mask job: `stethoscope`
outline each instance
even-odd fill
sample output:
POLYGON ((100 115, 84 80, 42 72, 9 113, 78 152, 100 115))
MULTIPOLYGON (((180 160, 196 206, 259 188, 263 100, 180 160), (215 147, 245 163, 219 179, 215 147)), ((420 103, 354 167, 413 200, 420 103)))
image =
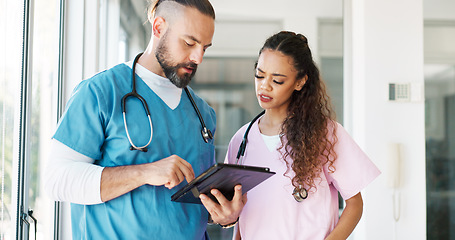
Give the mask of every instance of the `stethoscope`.
MULTIPOLYGON (((265 114, 265 110, 264 110, 255 117, 253 119, 248 126, 244 134, 243 139, 239 147, 239 149, 236 158, 236 164, 238 164, 241 157, 243 158, 245 153, 246 147, 248 140, 248 135, 251 128, 255 121, 257 121, 261 116, 265 114)), ((294 198, 297 202, 301 202, 302 201, 308 197, 308 192, 304 187, 300 185, 299 187, 295 187, 292 194, 294 198)))
MULTIPOLYGON (((128 93, 123 96, 121 104, 125 129, 129 143, 131 143, 130 150, 139 150, 143 152, 147 152, 147 146, 151 143, 153 132, 152 123, 148 106, 145 100, 142 96, 137 93, 136 88, 136 80, 135 71, 137 62, 139 58, 143 53, 139 53, 135 58, 133 62, 132 71, 132 92, 128 93), (148 143, 143 146, 136 146, 131 139, 128 129, 126 119, 126 99, 129 97, 134 97, 140 100, 146 112, 150 126, 150 137, 148 143)), ((188 89, 185 87, 184 89, 193 107, 197 114, 202 127, 201 133, 204 141, 208 144, 209 139, 213 139, 213 136, 211 132, 206 126, 201 114, 188 89)))

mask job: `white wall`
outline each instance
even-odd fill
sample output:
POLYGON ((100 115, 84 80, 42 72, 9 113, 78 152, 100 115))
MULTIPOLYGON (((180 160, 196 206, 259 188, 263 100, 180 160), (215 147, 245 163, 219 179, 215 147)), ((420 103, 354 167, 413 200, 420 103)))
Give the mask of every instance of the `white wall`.
MULTIPOLYGON (((318 47, 317 19, 321 18, 331 18, 342 19, 342 1, 326 0, 320 0, 316 1, 310 0, 283 0, 278 2, 274 0, 232 0, 228 1, 224 0, 210 0, 215 10, 217 21, 221 21, 233 19, 256 20, 273 20, 281 22, 284 30, 294 31, 301 33, 307 37, 315 59, 319 59, 317 51, 318 47)), ((257 54, 265 39, 265 37, 255 51, 256 55, 257 54)), ((242 39, 242 35, 236 35, 231 38, 238 38, 242 39)), ((214 39, 213 48, 215 49, 217 43, 214 39)), ((215 29, 215 40, 217 34, 221 34, 215 29)), ((251 41, 251 39, 244 39, 244 42, 251 41)), ((210 49, 206 54, 210 54, 210 49)))
POLYGON ((454 20, 455 18, 454 10, 455 8, 455 1, 451 0, 424 0, 423 2, 424 14, 424 18, 427 19, 431 19, 435 20, 436 19, 447 20, 449 19, 454 20))
POLYGON ((388 102, 388 83, 412 83, 423 86, 423 0, 387 0, 381 1, 345 0, 346 40, 345 57, 350 58, 346 61, 345 74, 346 124, 352 135, 382 171, 382 175, 363 192, 365 205, 364 216, 355 234, 355 239, 426 239, 425 157, 424 114, 424 101, 402 103, 388 102), (401 197, 401 204, 399 205, 400 219, 395 225, 393 218, 392 189, 387 187, 387 179, 391 171, 387 167, 389 143, 401 143, 403 148, 401 176, 402 184, 399 190, 401 197))

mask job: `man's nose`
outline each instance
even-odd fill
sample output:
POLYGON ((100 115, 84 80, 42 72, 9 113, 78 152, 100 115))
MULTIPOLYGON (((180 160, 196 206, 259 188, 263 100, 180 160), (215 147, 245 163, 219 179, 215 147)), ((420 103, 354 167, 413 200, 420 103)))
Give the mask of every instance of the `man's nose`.
POLYGON ((190 57, 190 61, 194 62, 194 63, 199 65, 202 61, 203 60, 204 50, 202 49, 194 49, 191 53, 190 57))

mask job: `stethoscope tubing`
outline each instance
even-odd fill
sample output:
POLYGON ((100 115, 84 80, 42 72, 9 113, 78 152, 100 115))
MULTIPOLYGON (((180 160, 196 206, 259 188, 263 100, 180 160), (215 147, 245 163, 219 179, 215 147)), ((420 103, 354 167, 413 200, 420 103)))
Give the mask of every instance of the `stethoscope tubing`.
POLYGON ((200 112, 189 91, 187 87, 184 88, 184 89, 193 107, 194 108, 201 123, 202 127, 201 133, 205 142, 207 143, 208 141, 208 139, 212 139, 213 137, 213 136, 210 130, 208 129, 207 128, 200 112))
MULTIPOLYGON (((240 164, 239 163, 240 158, 244 156, 246 149, 246 148, 248 141, 248 135, 250 130, 253 125, 261 116, 265 114, 265 110, 264 110, 255 117, 249 124, 244 134, 243 139, 239 147, 239 149, 236 158, 236 164, 240 164)), ((308 197, 308 192, 305 188, 300 185, 299 188, 295 187, 293 192, 292 195, 297 202, 301 202, 302 201, 308 197)))
POLYGON ((147 104, 145 100, 142 96, 137 93, 136 88, 136 76, 135 72, 136 68, 136 64, 142 53, 139 53, 135 58, 133 62, 132 71, 132 90, 131 92, 124 95, 121 102, 122 110, 124 125, 127 136, 128 139, 131 145, 130 150, 139 150, 145 152, 147 152, 147 147, 151 142, 153 134, 153 128, 149 109, 147 104), (135 145, 131 139, 131 137, 128 130, 126 118, 126 100, 130 97, 135 97, 140 100, 146 112, 148 119, 150 127, 150 137, 148 142, 144 145, 139 147, 135 145))
MULTIPOLYGON (((124 124, 125 129, 128 140, 131 145, 130 150, 139 150, 143 152, 147 152, 147 146, 151 143, 153 134, 153 128, 149 108, 146 101, 142 96, 137 93, 136 88, 136 65, 140 57, 144 53, 139 53, 135 58, 133 62, 132 69, 132 91, 124 95, 121 100, 121 105, 124 124), (134 97, 140 100, 146 112, 150 126, 150 137, 148 143, 144 145, 139 147, 134 144, 129 133, 127 125, 126 116, 126 100, 130 97, 134 97)), ((203 139, 207 144, 209 139, 213 139, 213 135, 209 129, 206 126, 202 116, 193 98, 192 97, 190 92, 186 86, 184 89, 197 115, 202 126, 201 134, 202 134, 203 139)))
POLYGON ((254 118, 253 119, 248 126, 244 134, 243 139, 239 147, 239 148, 236 159, 236 163, 237 165, 241 157, 243 157, 246 149, 246 147, 248 140, 248 135, 251 128, 254 123, 255 122, 263 115, 265 114, 265 110, 260 113, 254 118))

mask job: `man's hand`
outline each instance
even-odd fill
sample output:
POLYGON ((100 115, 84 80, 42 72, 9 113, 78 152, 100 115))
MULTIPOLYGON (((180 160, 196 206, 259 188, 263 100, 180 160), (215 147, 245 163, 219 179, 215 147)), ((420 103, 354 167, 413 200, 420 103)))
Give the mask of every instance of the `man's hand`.
POLYGON ((176 155, 171 156, 155 162, 143 164, 112 167, 108 167, 104 168, 101 178, 101 199, 103 202, 108 201, 133 190, 145 184, 157 186, 164 186, 170 189, 178 185, 185 179, 189 182, 194 179, 194 172, 191 165, 186 161, 176 155))
POLYGON ((210 199, 209 197, 204 194, 200 194, 201 201, 211 216, 214 222, 222 225, 226 225, 230 224, 234 222, 238 219, 240 213, 247 200, 246 193, 243 197, 242 194, 241 185, 236 185, 234 188, 235 192, 232 200, 228 201, 225 197, 219 190, 215 189, 211 189, 211 194, 215 196, 219 204, 210 199))
POLYGON ((142 172, 142 176, 146 184, 157 186, 164 185, 166 188, 171 189, 181 183, 185 178, 189 182, 193 180, 195 176, 191 164, 176 155, 171 156, 163 159, 149 164, 145 164, 142 172))

